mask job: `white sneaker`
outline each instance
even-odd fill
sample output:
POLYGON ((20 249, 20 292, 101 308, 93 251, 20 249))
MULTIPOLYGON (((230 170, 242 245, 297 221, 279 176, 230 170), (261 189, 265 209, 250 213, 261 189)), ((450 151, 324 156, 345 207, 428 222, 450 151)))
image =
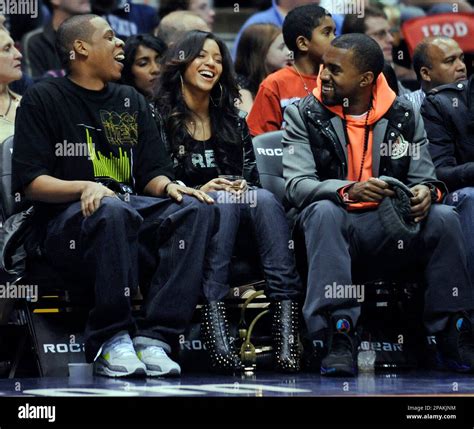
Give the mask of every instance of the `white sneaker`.
POLYGON ((94 374, 112 377, 143 376, 146 374, 146 367, 137 356, 131 339, 127 331, 121 331, 103 344, 101 351, 94 363, 94 374))
POLYGON ((150 377, 163 376, 178 376, 182 373, 179 364, 170 359, 164 348, 157 345, 145 345, 135 338, 133 341, 138 358, 146 365, 146 375, 150 377))

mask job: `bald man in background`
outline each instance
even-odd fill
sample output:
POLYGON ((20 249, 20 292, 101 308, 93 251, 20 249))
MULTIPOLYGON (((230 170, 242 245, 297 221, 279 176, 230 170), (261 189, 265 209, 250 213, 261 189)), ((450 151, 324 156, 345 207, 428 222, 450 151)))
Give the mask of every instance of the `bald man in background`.
POLYGON ((467 79, 467 73, 463 51, 455 40, 444 36, 437 36, 426 38, 418 44, 414 52, 413 59, 413 66, 419 82, 422 87, 418 90, 403 96, 411 101, 415 110, 419 111, 427 93, 433 89, 442 85, 458 82, 467 79))
POLYGON ((204 20, 200 16, 193 12, 185 11, 174 11, 163 17, 158 27, 156 27, 153 33, 155 36, 160 38, 166 43, 168 47, 173 43, 177 41, 182 34, 192 30, 199 30, 208 32, 211 31, 209 27, 204 20))

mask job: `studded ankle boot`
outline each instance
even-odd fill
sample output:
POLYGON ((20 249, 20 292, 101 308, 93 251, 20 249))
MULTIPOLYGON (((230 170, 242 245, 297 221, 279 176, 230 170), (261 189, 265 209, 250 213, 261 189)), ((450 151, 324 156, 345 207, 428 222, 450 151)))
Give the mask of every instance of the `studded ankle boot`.
POLYGON ((298 338, 298 320, 299 316, 298 311, 298 305, 295 301, 286 300, 273 303, 273 320, 272 327, 274 350, 275 370, 283 372, 298 372, 300 369, 300 356, 298 338))
POLYGON ((236 371, 241 369, 241 363, 230 340, 229 329, 226 314, 225 304, 220 301, 214 301, 205 305, 202 310, 201 334, 210 357, 211 363, 211 369, 218 372, 229 372, 236 371))

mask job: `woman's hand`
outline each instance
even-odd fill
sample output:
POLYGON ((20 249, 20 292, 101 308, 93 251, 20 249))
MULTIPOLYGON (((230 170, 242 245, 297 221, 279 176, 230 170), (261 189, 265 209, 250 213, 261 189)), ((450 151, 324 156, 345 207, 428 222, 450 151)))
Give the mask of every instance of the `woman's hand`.
POLYGON ((223 178, 215 178, 210 181, 202 186, 201 186, 200 190, 204 192, 210 192, 224 190, 230 190, 229 188, 233 186, 233 182, 223 178))
POLYGON ((188 195, 196 198, 200 201, 209 204, 213 204, 214 200, 209 196, 205 192, 177 184, 171 183, 167 185, 166 192, 169 197, 173 199, 178 203, 182 201, 183 195, 188 195))
POLYGON ((243 180, 237 180, 233 182, 232 181, 232 185, 228 190, 231 192, 235 194, 240 195, 247 191, 248 187, 248 185, 245 179, 241 179, 243 180))

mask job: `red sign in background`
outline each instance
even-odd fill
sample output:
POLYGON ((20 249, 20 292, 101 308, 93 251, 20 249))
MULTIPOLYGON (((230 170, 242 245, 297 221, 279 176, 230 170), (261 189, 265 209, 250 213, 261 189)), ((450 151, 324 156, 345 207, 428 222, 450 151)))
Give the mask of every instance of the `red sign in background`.
POLYGON ((449 13, 447 14, 441 14, 412 19, 408 20, 403 24, 401 29, 409 50, 411 57, 418 43, 427 37, 436 36, 447 36, 456 40, 465 53, 474 53, 474 14, 470 13, 449 13))

